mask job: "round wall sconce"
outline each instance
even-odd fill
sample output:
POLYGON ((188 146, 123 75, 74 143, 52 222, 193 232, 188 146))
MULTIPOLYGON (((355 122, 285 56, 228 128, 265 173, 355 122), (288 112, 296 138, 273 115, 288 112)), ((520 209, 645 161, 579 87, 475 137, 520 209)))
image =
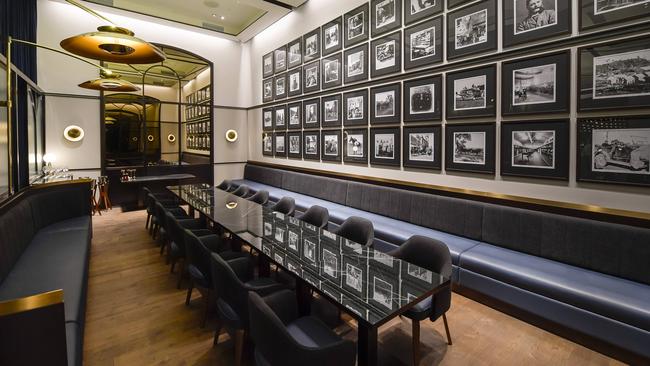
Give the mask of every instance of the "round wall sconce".
POLYGON ((153 135, 149 135, 148 134, 147 139, 149 142, 153 142, 154 141, 154 137, 153 135))
POLYGON ((231 209, 233 209, 237 207, 238 203, 236 202, 227 202, 226 204, 226 208, 231 209))
POLYGON ((134 136, 133 135, 132 140, 133 142, 137 142, 138 141, 138 137, 134 136))
POLYGON ((76 142, 81 141, 84 137, 84 131, 81 127, 74 125, 70 125, 65 128, 63 134, 65 139, 72 142, 76 142))
POLYGON ((175 135, 171 134, 170 133, 167 137, 167 139, 170 143, 174 143, 176 140, 176 139, 175 135))
POLYGON ((237 131, 231 129, 227 131, 225 137, 228 142, 234 142, 238 139, 238 135, 237 131))

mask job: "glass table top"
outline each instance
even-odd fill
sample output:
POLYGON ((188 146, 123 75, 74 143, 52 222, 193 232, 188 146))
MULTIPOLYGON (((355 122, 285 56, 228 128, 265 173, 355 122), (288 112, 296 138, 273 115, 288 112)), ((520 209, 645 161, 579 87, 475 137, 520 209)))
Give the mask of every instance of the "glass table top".
POLYGON ((170 191, 212 221, 217 223, 265 255, 273 262, 308 283, 320 293, 348 309, 353 317, 374 326, 378 326, 398 315, 428 296, 449 285, 449 278, 395 258, 387 254, 361 245, 292 217, 275 212, 266 207, 204 184, 167 187, 170 191))

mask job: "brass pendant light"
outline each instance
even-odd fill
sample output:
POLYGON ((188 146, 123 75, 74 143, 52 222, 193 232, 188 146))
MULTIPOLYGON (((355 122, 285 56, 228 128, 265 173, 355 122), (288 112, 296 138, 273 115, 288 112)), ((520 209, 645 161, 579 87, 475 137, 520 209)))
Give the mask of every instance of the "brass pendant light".
POLYGON ((113 91, 126 92, 137 91, 141 89, 139 87, 125 80, 119 79, 120 75, 115 73, 110 72, 110 70, 104 71, 103 69, 100 73, 101 78, 87 81, 78 85, 79 87, 87 89, 103 91, 113 91))

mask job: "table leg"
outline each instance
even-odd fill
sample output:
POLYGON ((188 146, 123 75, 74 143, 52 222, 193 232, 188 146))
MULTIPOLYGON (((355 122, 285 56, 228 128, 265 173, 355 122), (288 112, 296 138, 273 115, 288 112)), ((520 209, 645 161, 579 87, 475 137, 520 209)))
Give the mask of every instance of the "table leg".
POLYGON ((378 331, 376 327, 362 322, 358 322, 358 366, 372 366, 377 365, 378 357, 378 348, 377 337, 378 331))
POLYGON ((296 281, 296 294, 298 306, 299 313, 303 316, 308 316, 311 312, 311 307, 312 295, 310 289, 304 282, 300 281, 296 281))
POLYGON ((258 273, 259 277, 270 277, 270 262, 264 255, 260 253, 260 255, 258 255, 258 273))

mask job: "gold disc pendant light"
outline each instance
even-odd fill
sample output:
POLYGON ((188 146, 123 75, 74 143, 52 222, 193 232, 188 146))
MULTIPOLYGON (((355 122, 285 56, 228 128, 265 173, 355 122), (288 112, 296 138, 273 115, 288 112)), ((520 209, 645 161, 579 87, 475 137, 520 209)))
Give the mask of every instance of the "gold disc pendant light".
POLYGON ((105 91, 115 91, 124 92, 137 91, 141 89, 139 87, 125 80, 119 79, 120 75, 115 73, 102 71, 100 74, 101 78, 87 81, 78 85, 79 87, 87 89, 105 91))

